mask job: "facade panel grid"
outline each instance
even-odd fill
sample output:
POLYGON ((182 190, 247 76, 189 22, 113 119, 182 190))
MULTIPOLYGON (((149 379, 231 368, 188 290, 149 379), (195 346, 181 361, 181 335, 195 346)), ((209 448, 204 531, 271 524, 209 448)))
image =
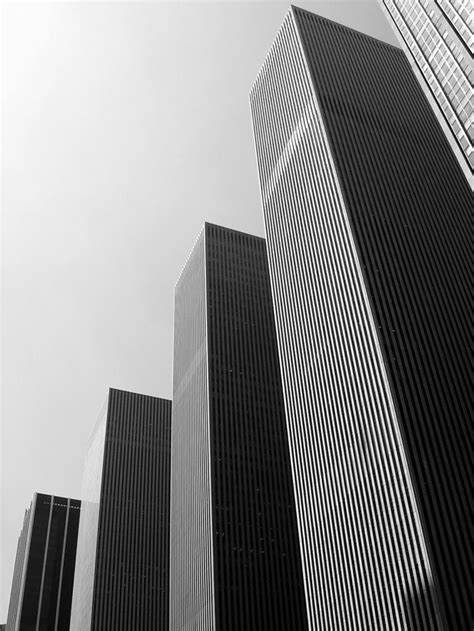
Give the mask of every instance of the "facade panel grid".
POLYGON ((380 0, 383 7, 403 45, 424 90, 439 120, 447 131, 447 135, 472 189, 474 179, 473 175, 474 167, 474 132, 473 91, 474 69, 472 53, 474 41, 472 26, 472 16, 467 10, 468 3, 460 2, 455 3, 442 0, 380 0))

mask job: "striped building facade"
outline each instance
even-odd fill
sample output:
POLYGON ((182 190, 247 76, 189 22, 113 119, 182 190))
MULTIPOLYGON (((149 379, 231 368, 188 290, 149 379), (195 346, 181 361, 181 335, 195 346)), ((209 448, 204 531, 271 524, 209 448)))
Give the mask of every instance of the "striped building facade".
POLYGON ((474 188, 474 65, 473 58, 474 42, 472 1, 468 0, 378 0, 391 23, 405 51, 415 73, 446 134, 462 168, 472 188, 474 188))
POLYGON ((195 245, 176 286, 175 301, 171 497, 170 629, 174 631, 190 630, 221 631, 307 629, 307 623, 286 427, 265 241, 260 238, 206 223, 195 245))
POLYGON ((402 50, 308 12, 291 7, 252 88, 250 100, 265 224, 304 570, 306 599, 311 629, 400 630, 470 629, 472 625, 468 567, 469 445, 470 404, 468 339, 472 314, 469 303, 469 289, 472 278, 472 202, 469 186, 402 50))
POLYGON ((18 543, 6 627, 10 631, 68 631, 70 622, 73 581, 75 564, 78 529, 81 501, 39 493, 35 493, 30 508, 26 510, 22 529, 18 543))
POLYGON ((83 486, 83 510, 80 524, 71 621, 71 630, 78 631, 142 631, 168 628, 169 576, 169 489, 171 401, 120 390, 110 389, 106 408, 100 416, 90 442, 85 466, 83 486))

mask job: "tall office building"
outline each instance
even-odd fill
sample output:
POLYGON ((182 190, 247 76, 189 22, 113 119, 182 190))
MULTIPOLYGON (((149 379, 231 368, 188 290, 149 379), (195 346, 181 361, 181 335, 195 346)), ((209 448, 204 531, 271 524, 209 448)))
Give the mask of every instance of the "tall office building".
POLYGON ((273 293, 303 559, 307 603, 312 629, 460 630, 472 628, 468 558, 470 454, 470 353, 473 220, 471 190, 402 50, 308 12, 291 7, 252 88, 250 98, 273 293))
POLYGON ((463 170, 473 189, 474 181, 474 94, 473 90, 474 70, 472 53, 474 45, 472 6, 471 0, 379 0, 394 29, 405 51, 418 79, 444 130, 463 170))
POLYGON ((169 484, 171 401, 110 388, 106 409, 100 415, 90 442, 85 466, 83 488, 83 509, 80 523, 71 620, 71 629, 75 631, 143 631, 168 629, 169 537, 169 484))
POLYGON ((81 501, 55 496, 35 493, 30 506, 25 513, 23 526, 18 542, 6 627, 8 631, 65 631, 69 629, 79 518, 81 501))
POLYGON ((171 497, 170 630, 177 631, 186 629, 232 631, 307 629, 307 625, 288 447, 265 241, 260 238, 206 223, 195 245, 176 286, 174 348, 171 497))

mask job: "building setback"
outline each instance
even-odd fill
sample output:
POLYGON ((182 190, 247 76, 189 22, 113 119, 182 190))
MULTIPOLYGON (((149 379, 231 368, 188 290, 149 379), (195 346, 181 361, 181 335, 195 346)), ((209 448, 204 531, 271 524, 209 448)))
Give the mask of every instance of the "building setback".
POLYGON ((78 528, 81 502, 77 500, 38 493, 35 493, 30 506, 25 512, 23 527, 18 541, 6 628, 10 631, 68 631, 70 622, 72 591, 75 564, 78 528))
POLYGON ((262 629, 282 630, 307 628, 300 557, 272 302, 264 239, 206 223, 194 247, 176 286, 175 300, 171 498, 170 630, 179 631, 183 629, 231 631, 262 629))
POLYGON ((472 193, 442 130, 402 50, 308 12, 291 7, 252 88, 250 99, 267 241, 304 568, 307 605, 311 629, 459 630, 472 628, 468 560, 471 401, 469 344, 472 316, 469 296, 472 285, 472 193))
POLYGON ((142 631, 168 629, 169 537, 169 484, 171 401, 110 388, 106 408, 100 416, 90 442, 84 473, 83 492, 83 510, 80 524, 71 621, 71 630, 78 631, 142 631))
POLYGON ((404 49, 418 79, 444 130, 462 168, 473 189, 474 186, 474 112, 473 93, 474 69, 472 53, 474 46, 474 35, 472 29, 472 0, 379 0, 395 31, 404 49))

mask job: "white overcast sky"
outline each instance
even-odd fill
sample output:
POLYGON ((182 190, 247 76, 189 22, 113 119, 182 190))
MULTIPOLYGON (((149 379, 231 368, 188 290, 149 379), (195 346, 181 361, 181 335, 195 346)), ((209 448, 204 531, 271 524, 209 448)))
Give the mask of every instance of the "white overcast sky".
MULTIPOLYGON (((289 5, 275 2, 220 2, 11 3, 3 5, 2 140, 2 466, 0 624, 6 620, 14 558, 23 515, 35 491, 80 498, 84 447, 111 386, 171 399, 173 292, 178 275, 204 220, 263 236, 263 228, 248 100, 249 89, 289 5)), ((328 2, 304 1, 295 4, 390 42, 397 43, 376 2, 332 0, 328 2)))

